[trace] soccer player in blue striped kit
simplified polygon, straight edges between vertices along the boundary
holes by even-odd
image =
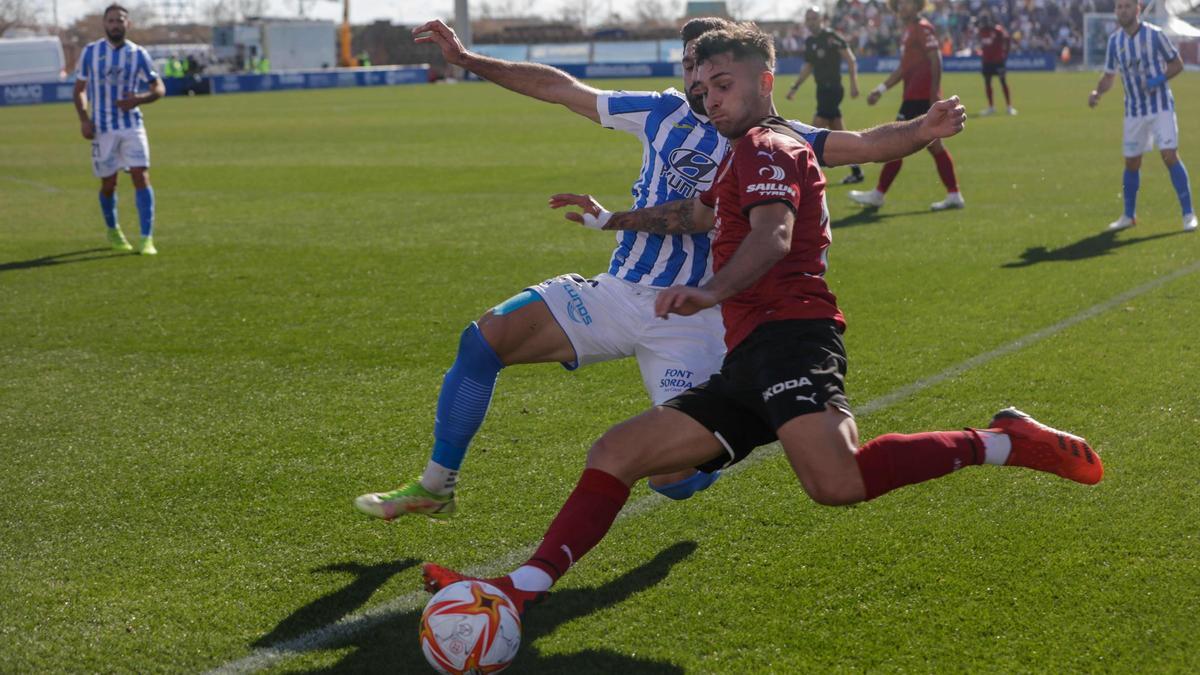
[[[712,277],[711,233],[668,235],[630,231],[617,233],[617,244],[607,271],[590,279],[574,274],[561,275],[524,290],[489,311],[463,331],[455,362],[445,376],[437,405],[432,456],[419,480],[389,492],[363,494],[354,501],[359,511],[387,520],[413,512],[444,519],[456,512],[455,486],[466,449],[485,417],[499,370],[513,364],[559,362],[569,369],[618,358],[636,357],[651,401],[657,405],[702,382],[719,369],[724,356],[724,331],[718,307],[670,322],[655,320],[653,306],[659,291],[677,284],[696,286]],[[661,92],[600,91],[560,70],[540,64],[504,61],[469,52],[445,23],[436,20],[414,29],[417,41],[438,44],[448,63],[462,67],[495,84],[540,100],[556,103],[605,127],[629,132],[641,140],[644,165],[632,189],[634,210],[672,202],[690,205],[691,199],[711,186],[729,145],[704,115],[702,97],[692,91],[695,62],[691,44],[703,33],[731,25],[723,19],[703,18],[690,20],[682,29],[684,93],[671,89]],[[939,102],[927,116],[862,132],[828,131],[793,122],[796,131],[820,148],[818,156],[829,165],[886,161],[916,152],[938,138],[959,132],[966,114],[956,99]],[[708,487],[720,475],[688,469],[676,473],[649,477],[650,487],[672,499],[684,499]],[[580,205],[586,195],[556,195],[551,206]],[[591,219],[583,224],[599,229],[603,224]],[[570,220],[585,221],[578,213],[569,214]]]
[[[129,41],[125,37],[130,24],[128,9],[114,3],[106,8],[103,15],[106,38],[85,45],[78,62],[73,100],[80,121],[82,137],[92,142],[92,162],[94,175],[101,180],[99,200],[110,244],[114,250],[134,250],[118,226],[116,190],[118,171],[128,169],[136,190],[135,196],[140,222],[140,237],[137,252],[143,255],[157,254],[153,239],[155,201],[149,175],[149,146],[139,106],[156,100],[165,94],[165,86],[153,67],[153,61],[144,48]]]
[[[1140,20],[1141,4],[1135,0],[1117,0],[1114,11],[1120,28],[1109,37],[1104,72],[1096,87],[1089,95],[1088,105],[1095,108],[1101,96],[1111,88],[1118,72],[1122,78],[1125,96],[1123,148],[1125,163],[1123,179],[1124,211],[1121,217],[1109,225],[1107,231],[1116,232],[1136,225],[1136,201],[1139,188],[1142,155],[1157,144],[1182,208],[1183,231],[1190,232],[1197,230],[1197,218],[1193,208],[1187,171],[1178,156],[1178,129],[1173,95],[1167,82],[1183,70],[1183,62],[1177,50],[1160,28]]]

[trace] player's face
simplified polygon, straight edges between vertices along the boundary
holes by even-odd
[[[704,105],[713,124],[722,135],[728,138],[739,138],[756,123],[771,112],[771,87],[773,80],[771,73],[753,60],[735,61],[730,53],[716,55],[699,65],[697,72],[697,79],[704,92]]]
[[[129,24],[129,20],[128,16],[125,12],[118,10],[111,10],[104,17],[104,23],[106,35],[109,40],[114,43],[120,43],[124,41]]]
[[[897,13],[900,19],[904,21],[908,21],[919,15],[922,4],[921,0],[898,0],[897,5]]]
[[[705,115],[703,96],[699,90],[696,75],[695,39],[685,44],[682,61],[682,66],[685,98],[693,112],[699,115]]]
[[[1129,28],[1136,24],[1138,20],[1140,7],[1136,0],[1117,0],[1115,7],[1115,14],[1119,24],[1124,28]]]
[[[810,33],[815,33],[819,31],[821,27],[821,14],[811,9],[805,12],[805,24]]]

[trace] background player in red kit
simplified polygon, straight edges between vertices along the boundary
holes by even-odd
[[[531,559],[509,575],[487,580],[506,592],[522,612],[605,536],[639,477],[692,467],[711,472],[745,458],[755,447],[779,440],[806,493],[820,504],[843,505],[871,499],[899,487],[941,476],[968,465],[988,463],[1027,466],[1088,484],[1101,480],[1101,462],[1082,439],[1044,426],[1012,408],[997,413],[989,429],[882,436],[857,449],[858,433],[843,388],[847,362],[841,336],[846,323],[824,279],[831,231],[825,201],[825,179],[816,160],[818,151],[773,113],[774,53],[771,37],[751,25],[707,33],[696,41],[699,80],[705,89],[705,107],[713,124],[733,147],[720,164],[715,185],[700,198],[691,217],[670,220],[678,231],[716,230],[713,277],[699,287],[673,286],[658,293],[654,311],[661,317],[691,314],[720,303],[729,351],[719,373],[705,383],[609,430],[590,448],[585,471]],[[423,568],[427,590],[434,591],[465,577],[429,562]],[[647,229],[661,228],[654,215],[677,212],[668,205],[637,210],[634,216]]]
[[[978,24],[978,35],[981,51],[982,72],[989,106],[980,115],[985,116],[995,114],[992,83],[992,76],[998,76],[1004,94],[1008,115],[1016,115],[1018,111],[1012,106],[1009,87],[1006,81],[1006,61],[1011,43],[1011,39],[1004,27],[997,23],[989,12],[985,11],[980,16]]]
[[[905,24],[901,45],[902,52],[900,65],[879,85],[868,96],[867,103],[874,106],[888,89],[903,80],[903,100],[897,119],[908,120],[924,114],[940,97],[940,85],[942,65],[938,39],[933,25],[919,14],[924,9],[924,0],[889,0],[889,6]],[[941,179],[947,190],[947,198],[931,204],[931,209],[936,211],[955,208],[963,208],[965,204],[959,189],[951,156],[939,139],[927,148],[933,156]],[[849,191],[849,197],[857,203],[874,208],[883,207],[886,192],[902,167],[902,160],[894,160],[884,165],[875,189],[870,191]]]

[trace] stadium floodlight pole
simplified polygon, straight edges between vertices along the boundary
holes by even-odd
[[[455,0],[455,30],[460,40],[466,48],[470,49],[473,44],[473,37],[471,29],[469,11],[469,4],[468,0]]]

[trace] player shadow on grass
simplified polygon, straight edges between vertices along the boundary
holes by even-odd
[[[319,598],[300,608],[284,619],[271,631],[253,643],[255,647],[268,647],[334,623],[363,605],[371,595],[394,575],[417,565],[420,561],[413,559],[403,559],[392,562],[365,565],[353,562],[336,563],[317,568],[313,572],[337,572],[354,574],[354,579],[345,587]]]
[[[114,251],[110,248],[104,247],[102,248],[95,248],[45,256],[29,260],[0,263],[0,272],[23,269],[107,259],[117,257],[131,256],[131,252]]]
[[[565,624],[615,605],[659,583],[667,577],[673,567],[691,555],[697,547],[696,542],[686,541],[675,544],[660,552],[650,561],[599,587],[562,590],[550,594],[547,599],[527,612],[520,651],[510,671],[516,673],[591,673],[610,675],[614,673],[633,674],[679,674],[685,671],[675,664],[598,649],[586,649],[577,653],[542,655],[534,642]],[[418,641],[421,610],[412,610],[391,618],[350,639],[323,646],[325,650],[335,651],[353,647],[352,651],[330,667],[298,672],[317,673],[434,672],[427,664]]]
[[[902,212],[881,212],[879,208],[867,207],[849,215],[835,220],[830,220],[830,227],[834,229],[873,224],[888,219],[929,214],[930,210],[917,210]]]
[[[1028,248],[1020,254],[1020,260],[1003,264],[1003,268],[1021,268],[1044,262],[1065,262],[1076,261],[1111,254],[1115,249],[1127,246],[1185,233],[1181,230],[1175,230],[1141,237],[1118,239],[1118,233],[1105,231],[1056,249],[1049,249],[1041,246]]]

